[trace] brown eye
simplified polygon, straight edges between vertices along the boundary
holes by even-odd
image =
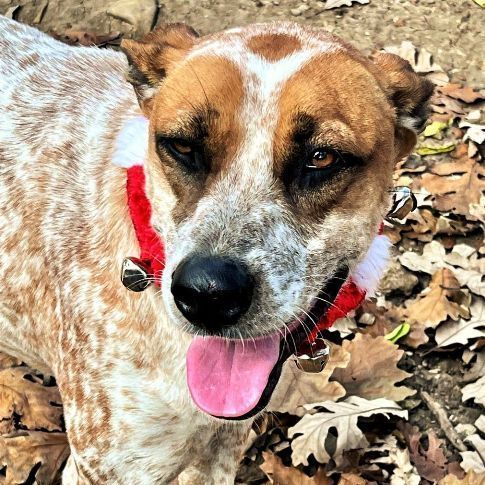
[[[165,138],[167,137],[160,136],[157,140],[157,146],[159,153],[167,153],[186,171],[193,173],[205,171],[207,169],[204,158],[203,149],[201,145],[181,139]]]
[[[317,149],[312,153],[311,157],[311,161],[305,166],[310,169],[324,169],[329,167],[335,163],[336,159],[336,154],[328,150],[322,149]]]
[[[183,155],[188,155],[192,153],[194,149],[190,145],[182,143],[183,142],[174,141],[173,143],[172,141],[172,146],[173,150]]]

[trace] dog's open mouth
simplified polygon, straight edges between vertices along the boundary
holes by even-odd
[[[189,348],[187,356],[187,380],[190,393],[196,405],[203,411],[215,417],[226,419],[246,419],[260,412],[268,403],[280,376],[283,363],[305,342],[307,334],[324,315],[336,297],[348,274],[347,268],[337,272],[316,297],[311,307],[300,323],[294,327],[284,340],[279,333],[253,339],[244,340],[231,340],[218,337],[203,337],[195,338]]]

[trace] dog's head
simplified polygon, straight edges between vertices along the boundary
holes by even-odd
[[[199,405],[211,414],[236,418],[258,409],[253,400],[261,396],[278,357],[280,334],[297,322],[309,327],[319,316],[315,299],[329,299],[329,287],[338,288],[345,276],[363,258],[387,210],[394,164],[408,154],[416,142],[416,131],[423,125],[432,85],[415,74],[407,62],[392,54],[378,54],[371,60],[336,37],[316,29],[286,23],[251,26],[201,38],[191,29],[180,24],[166,26],[149,34],[143,41],[123,41],[122,47],[130,63],[130,77],[142,109],[150,123],[147,167],[147,193],[153,208],[152,224],[165,241],[167,253],[162,285],[163,300],[174,323],[196,333],[227,338],[254,339],[244,359],[237,344],[216,338],[198,339],[189,352],[189,383]],[[212,366],[220,368],[225,389],[212,385],[212,392],[234,393],[217,404],[202,387],[211,381]],[[245,390],[236,389],[235,380],[260,378],[266,382],[254,384],[256,396],[243,405]],[[199,368],[191,381],[190,368]]]

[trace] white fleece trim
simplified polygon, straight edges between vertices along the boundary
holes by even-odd
[[[373,297],[377,288],[380,280],[386,268],[390,258],[389,248],[393,245],[385,235],[379,235],[374,238],[365,257],[356,267],[351,276],[352,279],[358,288],[366,292],[366,297]]]
[[[143,165],[146,156],[148,145],[148,119],[143,116],[137,116],[126,121],[123,125],[115,141],[115,147],[112,159],[112,162],[116,165],[123,168],[129,168],[136,165]]]

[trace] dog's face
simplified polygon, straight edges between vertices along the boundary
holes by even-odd
[[[330,34],[289,23],[248,27],[201,38],[183,25],[168,26],[151,34],[141,42],[125,41],[122,46],[131,64],[131,78],[143,109],[150,122],[150,141],[147,165],[147,192],[153,207],[153,225],[166,242],[167,256],[161,292],[173,322],[194,332],[214,334],[230,338],[249,338],[282,330],[296,321],[307,319],[315,298],[325,298],[325,289],[344,269],[352,269],[365,254],[387,210],[393,165],[410,151],[415,142],[414,128],[423,123],[423,108],[433,88],[414,73],[406,62],[390,54],[380,54],[372,61]]]

